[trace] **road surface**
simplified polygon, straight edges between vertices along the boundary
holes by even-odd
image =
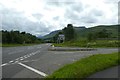
[[[118,72],[120,72],[120,64],[119,66],[115,66],[104,70],[96,73],[88,77],[89,78],[120,78],[120,75],[118,75]]]
[[[63,65],[71,63],[80,59],[84,57],[86,57],[95,54],[100,54],[116,52],[118,51],[118,49],[112,48],[100,49],[100,48],[94,51],[50,51],[47,49],[51,47],[50,45],[52,44],[41,44],[39,45],[30,46],[14,47],[3,47],[2,50],[2,65],[0,65],[2,68],[2,77],[5,78],[43,78],[51,74],[56,70],[63,66]]]

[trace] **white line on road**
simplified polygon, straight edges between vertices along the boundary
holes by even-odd
[[[21,61],[34,55],[38,53],[39,52],[41,51],[35,51],[37,52],[33,52],[33,53],[22,56],[16,59],[15,58],[15,63],[14,60],[7,62],[9,63],[5,63],[1,65],[0,64],[1,67],[4,66],[11,64],[15,64],[19,62],[21,59]]]
[[[20,61],[15,61],[15,63],[18,63]]]
[[[22,63],[17,63],[20,65],[36,73],[45,77],[48,75],[44,73],[33,68],[26,65]]]
[[[8,65],[9,64],[15,62],[13,61],[9,61]]]
[[[9,64],[7,63],[5,63],[1,65],[1,67]]]
[[[9,61],[9,63],[13,63],[13,61]]]
[[[27,58],[31,56],[27,55]]]
[[[22,58],[24,57],[19,57]]]
[[[29,54],[30,57],[32,54]]]
[[[21,59],[19,60],[23,60],[25,59]]]
[[[14,60],[19,60],[21,58],[18,58]]]
[[[26,56],[24,56],[24,59],[28,57]]]

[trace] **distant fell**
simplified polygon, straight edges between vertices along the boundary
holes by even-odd
[[[99,25],[97,26],[92,27],[88,28],[87,28],[84,26],[82,26],[78,27],[74,26],[75,33],[76,37],[75,35],[76,39],[85,38],[87,37],[88,33],[93,33],[103,30],[101,29],[106,29],[107,31],[111,33],[111,37],[114,38],[118,38],[118,27],[120,27],[120,25]],[[57,31],[52,31],[52,32],[42,37],[43,39],[52,38],[57,34],[63,30],[55,30]]]
[[[46,35],[41,38],[43,39],[52,38],[53,37],[61,31],[63,30],[55,30],[57,31],[53,31]]]
[[[111,37],[113,38],[117,38],[118,36],[118,27],[120,27],[120,25],[99,25],[97,26],[96,26],[84,29],[75,29],[75,32],[77,36],[77,38],[83,38],[87,37],[88,33],[93,33],[101,31],[101,30],[105,29],[109,32],[111,33]]]

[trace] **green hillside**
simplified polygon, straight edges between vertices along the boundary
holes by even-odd
[[[118,38],[118,28],[120,25],[98,25],[100,26],[96,26],[88,28],[78,27],[74,27],[75,31],[75,33],[76,37],[75,35],[76,39],[80,39],[85,38],[87,37],[88,33],[93,33],[98,32],[104,29],[106,29],[110,34],[111,32],[111,38]],[[56,34],[57,34],[62,30],[57,30],[55,31],[54,31],[49,34],[44,36],[43,39],[53,38]]]
[[[52,31],[52,32],[44,36],[43,39],[53,38],[56,34],[60,32],[62,30],[55,30],[57,31]]]
[[[89,33],[93,33],[98,32],[104,29],[106,29],[110,34],[111,32],[111,38],[117,38],[118,36],[118,26],[120,26],[120,25],[98,25],[100,26],[90,27],[92,28],[80,29],[75,29],[75,32],[77,35],[78,40],[80,38],[86,38],[88,34]]]

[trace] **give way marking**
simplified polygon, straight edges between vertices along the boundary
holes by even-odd
[[[45,73],[33,68],[22,63],[17,63],[20,65],[36,73],[45,77],[48,75],[46,74]]]

